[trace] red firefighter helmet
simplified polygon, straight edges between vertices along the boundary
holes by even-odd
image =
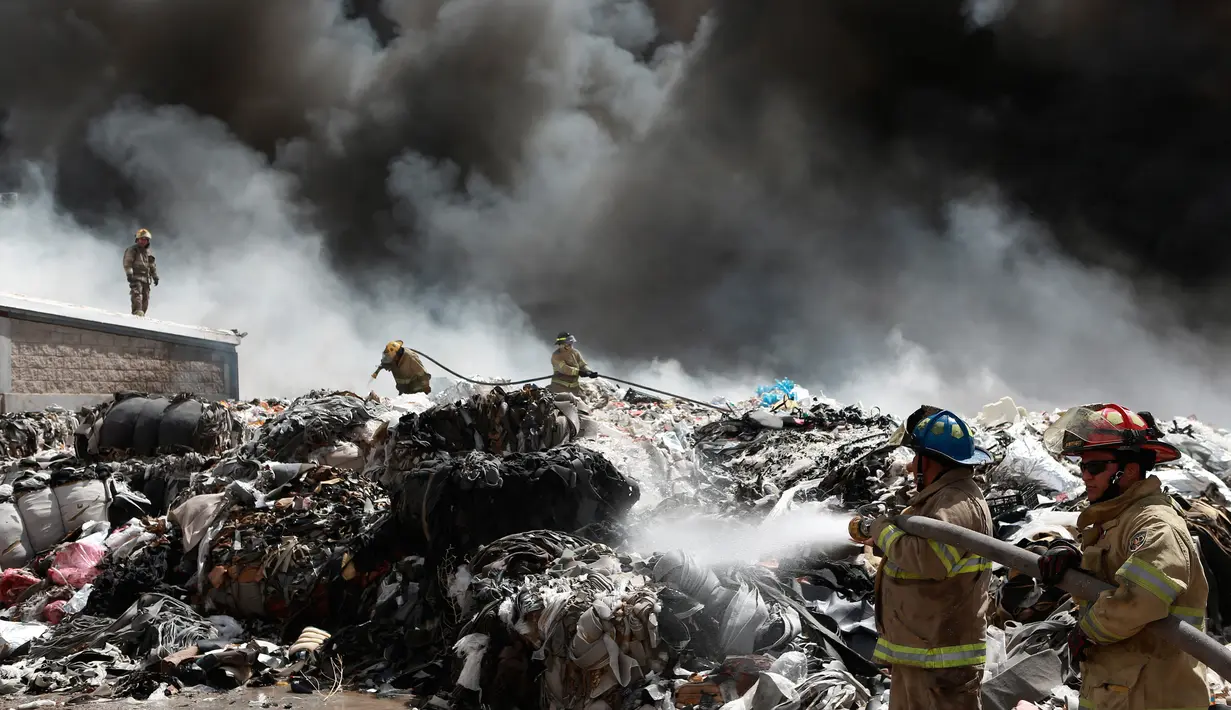
[[[1152,454],[1152,459],[1145,462],[1152,464],[1174,461],[1180,457],[1180,451],[1172,445],[1161,440],[1163,435],[1150,412],[1134,412],[1116,404],[1091,404],[1069,409],[1044,432],[1043,441],[1047,449],[1055,455],[1075,456],[1085,452],[1100,450],[1132,454],[1143,453]]]

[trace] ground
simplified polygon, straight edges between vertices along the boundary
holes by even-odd
[[[399,710],[406,707],[408,698],[381,698],[361,693],[341,693],[328,697],[321,694],[295,694],[282,687],[237,690],[226,692],[212,692],[203,688],[187,689],[172,697],[160,699],[156,698],[144,703],[127,699],[88,705],[93,710],[132,710],[135,706],[152,710],[177,710],[183,708],[197,707],[201,710],[237,710],[244,708],[295,710]],[[25,703],[36,698],[24,698]]]

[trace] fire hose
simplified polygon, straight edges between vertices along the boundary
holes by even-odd
[[[1000,563],[1035,578],[1040,578],[1037,554],[991,537],[935,519],[913,515],[901,515],[896,518],[895,524],[909,534],[952,545]],[[1231,680],[1231,652],[1201,631],[1174,615],[1146,624],[1145,631],[1189,654],[1226,679]],[[1082,600],[1096,600],[1101,593],[1116,588],[1083,572],[1071,569],[1066,572],[1058,587]]]
[[[430,361],[457,378],[473,384],[487,386],[505,386],[526,384],[551,379],[551,375],[546,376],[506,382],[486,382],[469,378],[454,371],[430,356],[420,351],[407,348],[407,350],[416,354]],[[724,408],[719,406],[639,384],[608,376],[602,375],[604,379],[671,398],[687,402],[727,414],[733,413],[730,406]]]

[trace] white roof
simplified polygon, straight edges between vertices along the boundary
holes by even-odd
[[[94,330],[140,336],[145,333],[154,339],[167,339],[167,335],[177,339],[186,339],[238,346],[242,337],[235,332],[174,323],[147,317],[141,317],[90,307],[59,302],[27,296],[0,292],[0,317],[12,317],[24,320],[62,324]]]

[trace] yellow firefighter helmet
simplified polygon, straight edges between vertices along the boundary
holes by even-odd
[[[393,360],[403,348],[403,341],[399,340],[391,341],[385,346],[382,361],[389,362]]]
[[[135,237],[135,241],[142,239],[151,240],[151,234],[149,230],[142,228],[137,231]]]

